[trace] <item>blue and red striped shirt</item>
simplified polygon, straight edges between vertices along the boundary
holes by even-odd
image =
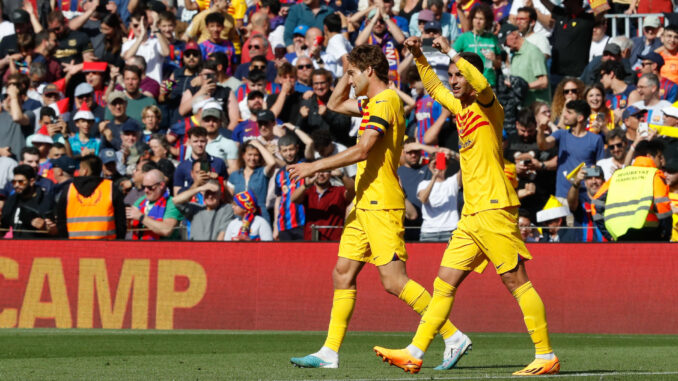
[[[275,178],[275,194],[280,197],[278,216],[276,223],[279,231],[283,231],[305,226],[305,211],[303,205],[294,203],[291,200],[292,192],[304,183],[303,179],[296,182],[292,181],[285,166],[279,170]]]

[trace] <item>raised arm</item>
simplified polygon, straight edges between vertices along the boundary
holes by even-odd
[[[258,139],[253,139],[249,141],[254,147],[258,149],[258,150],[265,162],[265,167],[264,172],[267,177],[270,177],[275,169],[276,165],[276,161],[274,156],[270,152]]]
[[[545,7],[550,11],[548,12],[553,12],[553,10],[556,6],[549,0],[540,0],[542,4]]]
[[[350,88],[348,80],[348,74],[345,73],[338,82],[328,102],[327,107],[331,110],[335,112],[351,116],[355,116],[359,117],[362,116],[358,103],[358,100],[349,98],[350,94]]]
[[[371,34],[376,23],[381,16],[381,11],[377,8],[377,12],[366,24],[363,30],[359,34],[354,43],[354,46],[362,45],[367,43],[368,39]]]
[[[540,114],[537,117],[537,143],[540,150],[548,150],[554,147],[556,143],[556,139],[552,136],[546,136],[545,132],[549,127],[548,123],[549,121],[547,116]]]

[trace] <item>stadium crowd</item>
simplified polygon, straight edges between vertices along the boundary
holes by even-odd
[[[3,235],[18,238],[31,237],[224,240],[337,240],[354,193],[355,165],[293,182],[285,166],[333,155],[353,145],[361,119],[336,113],[326,107],[337,79],[343,75],[345,55],[355,46],[372,43],[381,47],[389,62],[389,79],[405,105],[408,130],[398,174],[407,198],[406,239],[444,242],[455,228],[464,203],[458,160],[458,134],[455,117],[426,93],[410,53],[401,45],[407,36],[421,36],[425,56],[445,84],[451,59],[431,46],[437,36],[447,37],[458,52],[475,52],[483,59],[486,76],[504,109],[504,171],[521,198],[520,227],[526,242],[599,242],[613,239],[596,217],[596,206],[614,172],[643,159],[658,171],[670,199],[650,214],[678,240],[678,21],[670,0],[655,2],[649,11],[648,0],[616,1],[593,11],[587,1],[567,0],[557,4],[549,0],[306,0],[295,2],[272,0],[156,0],[12,1],[1,2],[0,43],[2,98],[0,117],[0,190]],[[605,13],[643,13],[666,12],[637,19],[630,26],[641,28],[638,37],[615,36],[604,17]],[[82,215],[85,204],[95,205],[96,215]],[[610,190],[607,197],[620,197]]]

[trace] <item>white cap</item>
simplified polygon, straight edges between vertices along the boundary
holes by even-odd
[[[662,109],[662,112],[667,116],[678,118],[678,108],[675,106],[672,106]]]

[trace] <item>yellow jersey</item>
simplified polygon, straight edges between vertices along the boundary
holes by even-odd
[[[672,218],[672,233],[670,241],[673,242],[678,242],[678,214],[673,213]],[[671,205],[678,206],[678,193],[669,192],[669,197],[671,204]]]
[[[504,208],[520,205],[516,192],[504,172],[504,163],[502,149],[502,136],[504,112],[486,78],[471,64],[462,58],[455,63],[461,73],[476,92],[477,98],[473,104],[465,108],[441,82],[423,55],[416,59],[417,67],[427,92],[435,99],[454,114],[459,137],[460,166],[464,193],[464,206],[461,215],[470,215],[486,210]]]
[[[404,109],[402,101],[396,92],[391,89],[387,89],[368,100],[363,100],[358,103],[363,118],[358,133],[358,141],[366,129],[376,130],[381,136],[369,152],[366,160],[357,163],[356,188],[356,207],[362,209],[378,210],[389,209],[405,209],[405,195],[399,183],[397,172],[404,139],[405,129]]]

